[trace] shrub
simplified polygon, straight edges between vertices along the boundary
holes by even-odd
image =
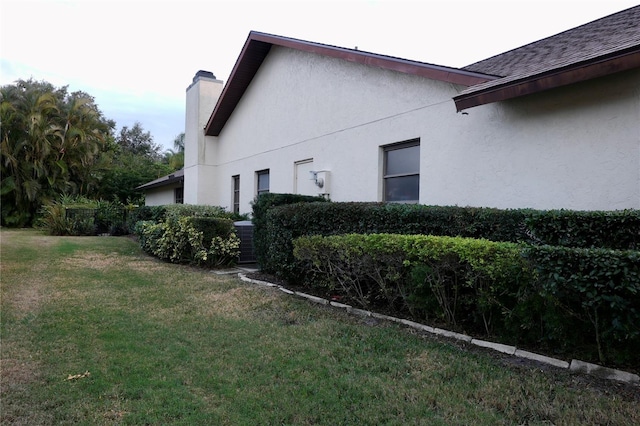
[[[317,282],[331,290],[337,289],[362,307],[378,306],[398,312],[408,312],[415,318],[426,318],[433,317],[455,327],[461,325],[491,334],[494,324],[494,317],[504,316],[516,297],[519,287],[530,279],[530,273],[524,260],[520,255],[521,245],[457,237],[445,237],[418,235],[359,234],[323,237],[319,236],[302,237],[294,240],[294,256],[316,274]],[[500,324],[504,322],[503,318],[496,318],[495,322]],[[439,312],[434,312],[433,307],[438,307]]]
[[[285,205],[272,208],[265,216],[264,225],[255,230],[256,238],[262,242],[256,249],[263,269],[289,280],[305,280],[305,271],[297,267],[292,251],[292,239],[306,235],[336,235],[352,233],[376,233],[417,234],[466,237],[515,242],[528,240],[524,227],[525,210],[508,210],[377,203],[306,203]]]
[[[148,221],[159,222],[164,221],[166,214],[166,210],[165,206],[139,206],[141,207],[134,208],[129,215],[128,219],[129,223],[131,229],[133,229],[138,221]]]
[[[530,246],[523,252],[538,273],[539,289],[542,295],[552,301],[555,309],[545,317],[552,329],[562,331],[557,338],[575,345],[589,345],[580,338],[587,335],[597,348],[597,358],[603,363],[613,357],[618,359],[632,356],[636,357],[640,347],[640,251],[630,250],[591,249],[547,246]]]
[[[71,235],[72,229],[72,225],[66,216],[66,207],[61,203],[55,201],[44,204],[39,212],[39,217],[36,223],[36,227],[41,228],[51,235]]]
[[[276,232],[272,232],[273,227],[270,224],[271,219],[268,215],[274,207],[290,204],[297,204],[313,202],[326,203],[326,199],[319,197],[289,194],[265,193],[255,198],[252,204],[253,217],[252,219],[254,236],[253,241],[255,254],[258,262],[264,271],[281,274],[278,265],[286,267],[286,263],[281,263],[279,258],[282,257],[281,247],[276,243],[274,243],[274,237],[277,237],[279,242],[284,243],[289,249],[288,254],[291,255],[291,243],[293,235],[287,236],[279,235],[278,232],[284,232],[290,235],[290,231],[285,227],[278,228]],[[287,256],[287,261],[291,261],[290,256]],[[276,252],[272,249],[277,246]]]
[[[531,236],[537,244],[544,245],[590,248],[604,248],[625,250],[632,249],[640,249],[640,210],[594,211],[549,210],[551,211],[531,211],[527,216],[525,222]]]
[[[235,263],[239,255],[240,240],[235,233],[231,219],[211,217],[194,217],[186,216],[182,217],[177,214],[167,214],[165,222],[139,221],[135,227],[135,232],[139,239],[141,248],[146,252],[159,258],[174,263],[182,263],[213,267],[227,266]]]

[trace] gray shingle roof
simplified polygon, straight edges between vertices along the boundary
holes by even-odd
[[[475,63],[461,69],[503,77],[498,79],[472,86],[465,90],[461,94],[471,93],[559,69],[590,61],[640,46],[640,5],[625,10],[509,51]]]

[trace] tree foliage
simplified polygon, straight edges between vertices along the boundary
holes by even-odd
[[[100,185],[92,195],[95,198],[101,199],[116,200],[124,204],[142,204],[144,197],[142,192],[136,190],[137,187],[163,176],[170,174],[174,170],[169,165],[155,160],[146,155],[137,155],[130,152],[121,152],[114,154],[109,167],[103,171],[100,180]]]
[[[143,129],[141,123],[135,122],[133,127],[123,126],[116,138],[116,143],[119,149],[122,154],[131,154],[133,155],[147,157],[152,160],[157,161],[161,161],[161,153],[160,155],[161,146],[155,143],[151,134]]]
[[[174,149],[169,149],[165,151],[164,156],[164,162],[168,164],[173,170],[178,170],[184,167],[184,156],[185,132],[178,134],[174,139],[173,144]]]
[[[17,80],[14,85],[7,85],[0,88],[0,118],[1,122],[0,143],[0,157],[1,173],[0,192],[2,205],[1,212],[1,225],[18,226],[30,225],[43,202],[54,199],[60,194],[86,194],[92,192],[98,183],[94,172],[100,161],[100,157],[112,134],[115,123],[104,118],[92,96],[80,91],[68,93],[66,86],[58,88],[46,82],[30,80]]]

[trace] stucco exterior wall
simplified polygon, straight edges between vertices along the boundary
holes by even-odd
[[[181,185],[176,184],[176,185],[167,186],[148,190],[145,191],[145,206],[155,206],[171,204],[175,204],[175,189]]]
[[[382,201],[382,146],[420,137],[420,204],[550,209],[555,208],[604,210],[640,207],[640,71],[628,72],[510,101],[476,107],[457,114],[452,99],[462,88],[446,83],[274,46],[219,136],[205,138],[204,164],[197,179],[198,191],[192,191],[192,172],[185,166],[185,202],[194,203],[187,193],[197,193],[198,200],[230,208],[232,201],[232,176],[240,175],[241,212],[250,212],[250,203],[256,192],[256,171],[270,169],[270,192],[294,192],[294,162],[312,158],[314,170],[330,170],[330,185],[326,189],[333,201]],[[204,187],[210,192],[204,197],[202,193]]]
[[[216,204],[216,200],[212,196],[210,185],[214,178],[214,169],[210,166],[211,160],[207,155],[207,149],[210,145],[206,143],[203,130],[223,89],[223,81],[212,78],[200,77],[186,89],[185,139],[184,184],[185,188],[184,199],[185,204]]]

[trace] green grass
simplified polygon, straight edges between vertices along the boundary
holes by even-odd
[[[508,368],[498,359],[425,337],[393,324],[366,325],[363,319],[288,296],[279,291],[247,285],[234,277],[222,277],[203,270],[163,263],[142,254],[134,242],[124,237],[47,237],[34,230],[1,230],[2,371],[0,419],[3,424],[63,425],[68,424],[356,425],[545,424],[640,424],[640,410],[636,401],[587,386],[566,372]],[[67,381],[68,376],[86,373],[90,375]]]

